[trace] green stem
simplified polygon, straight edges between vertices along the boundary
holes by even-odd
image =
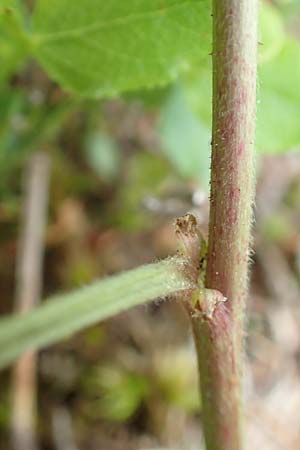
[[[26,351],[41,348],[54,343],[61,339],[69,336],[73,333],[114,315],[129,308],[157,298],[162,297],[193,288],[194,284],[185,274],[187,261],[181,258],[173,257],[160,262],[143,266],[105,279],[71,293],[55,297],[26,315],[14,315],[0,320],[0,368],[7,365]]]
[[[239,450],[243,449],[241,402],[241,385],[243,365],[243,336],[245,303],[247,292],[247,279],[254,184],[254,143],[256,88],[257,20],[257,0],[213,0],[213,125],[211,187],[211,200],[206,287],[220,291],[228,300],[225,305],[219,304],[211,321],[194,319],[193,326],[198,351],[203,407],[205,438],[208,450]]]

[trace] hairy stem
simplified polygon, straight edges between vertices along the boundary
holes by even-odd
[[[254,144],[256,85],[257,23],[257,0],[213,0],[213,126],[211,182],[211,200],[206,287],[220,291],[228,300],[225,305],[219,305],[211,321],[193,318],[193,327],[197,344],[204,414],[204,428],[207,450],[239,450],[243,449],[241,402],[241,384],[243,364],[243,336],[245,303],[247,292],[247,277],[254,183]]]
[[[252,206],[254,194],[254,141],[256,98],[257,19],[257,0],[214,0],[213,93],[213,132],[211,186],[211,200],[207,278],[207,287],[219,290],[228,298],[238,342],[241,340],[245,306],[245,298],[247,294],[247,274],[249,255],[250,232],[252,217]]]
[[[239,392],[237,389],[237,377],[238,375],[233,346],[232,333],[232,323],[229,311],[226,306],[226,303],[219,302],[214,309],[213,315],[209,318],[204,318],[198,313],[193,311],[192,318],[192,326],[198,358],[203,408],[203,422],[206,445],[208,450],[241,450],[242,446],[239,425]]]

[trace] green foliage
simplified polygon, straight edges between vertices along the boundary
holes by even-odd
[[[120,149],[114,140],[108,135],[100,131],[94,130],[87,135],[85,142],[86,158],[89,165],[92,169],[97,174],[106,182],[111,182],[117,175],[120,168]]]
[[[30,47],[30,39],[24,28],[24,9],[22,3],[17,0],[1,0],[0,3],[0,83],[2,83],[17,70],[21,67],[29,53]]]
[[[160,92],[159,100],[150,92],[148,98],[160,108],[159,130],[163,150],[181,176],[207,184],[209,159],[209,139],[211,124],[211,68],[209,55],[210,47],[210,6],[208,0],[110,0],[104,3],[99,0],[78,1],[54,0],[37,0],[31,23],[21,1],[15,0],[0,0],[0,80],[3,84],[0,94],[0,147],[1,175],[16,163],[20,163],[27,151],[51,142],[62,124],[63,117],[78,104],[64,100],[52,105],[45,100],[35,105],[24,91],[18,88],[7,90],[5,82],[22,67],[27,57],[33,54],[50,75],[67,90],[83,97],[111,96],[125,91],[162,85],[180,77],[180,81],[169,90]],[[169,266],[164,266],[164,271],[152,274],[150,287],[142,283],[145,268],[137,269],[139,290],[125,274],[115,279],[102,281],[95,285],[47,304],[25,318],[6,319],[0,332],[1,364],[7,363],[28,348],[36,348],[51,343],[89,324],[167,291],[165,268],[170,276]],[[280,12],[269,4],[263,2],[260,21],[261,31],[257,133],[257,146],[260,153],[282,152],[300,144],[300,43],[286,32]],[[141,154],[129,161],[127,168],[127,182],[121,197],[123,208],[119,221],[124,227],[137,229],[144,226],[148,217],[140,212],[141,201],[147,193],[156,194],[167,177],[169,168],[164,160],[156,154]],[[85,144],[87,163],[102,180],[108,181],[117,176],[120,162],[120,151],[112,137],[94,128],[88,135]],[[74,278],[82,280],[90,275],[77,265]],[[62,177],[67,178],[64,166]],[[157,274],[157,284],[152,282]]]
[[[184,177],[207,177],[207,139],[211,124],[211,90],[209,50],[210,46],[210,6],[208,0],[132,0],[124,2],[111,0],[104,5],[98,0],[87,0],[83,9],[80,1],[52,0],[50,9],[48,0],[37,0],[31,23],[30,33],[26,28],[26,13],[19,0],[2,0],[0,8],[1,37],[0,46],[1,71],[0,79],[4,80],[19,68],[29,54],[33,53],[49,74],[66,89],[82,96],[100,97],[115,95],[121,92],[168,83],[187,72],[183,79],[183,89],[181,93],[174,91],[163,107],[161,132],[164,149],[175,166]],[[300,134],[298,125],[300,81],[299,58],[300,44],[288,35],[279,9],[263,1],[260,11],[260,42],[259,95],[257,129],[257,146],[260,153],[282,152],[300,144]],[[102,178],[114,176],[117,165],[115,151],[104,152],[109,146],[102,146],[101,152],[95,152],[96,137],[89,147],[89,161]],[[178,122],[180,122],[181,136],[179,131]]]
[[[4,430],[8,431],[11,421],[11,401],[9,387],[7,386],[2,386],[1,394],[0,399],[0,425],[1,435]]]
[[[161,296],[165,296],[191,287],[191,283],[183,275],[181,267],[184,262],[176,257],[158,263],[140,267],[134,270],[120,274],[116,276],[99,281],[91,285],[68,294],[59,296],[39,307],[25,316],[13,315],[0,321],[0,367],[7,365],[27,350],[40,348],[58,341],[87,326],[116,314],[129,308]]]
[[[5,190],[6,178],[10,171],[24,162],[24,158],[32,151],[41,146],[49,145],[53,140],[61,128],[64,120],[69,113],[74,110],[76,103],[69,100],[63,99],[57,104],[49,106],[41,92],[36,92],[37,98],[40,94],[41,98],[38,102],[32,96],[21,89],[8,90],[3,87],[0,91],[0,187]]]
[[[190,179],[197,179],[203,186],[208,187],[209,175],[210,134],[210,128],[202,123],[192,110],[182,89],[180,86],[175,86],[163,106],[161,112],[159,129],[162,143],[162,147],[166,154],[177,170],[183,177]]]
[[[147,395],[149,391],[149,383],[146,377],[138,373],[128,371],[116,366],[111,365],[95,368],[89,375],[84,378],[83,382],[86,393],[91,397],[87,405],[87,415],[98,420],[99,416],[111,421],[123,422],[131,417],[139,407],[141,403]]]
[[[79,287],[87,283],[90,283],[95,276],[96,272],[96,267],[95,260],[88,255],[87,255],[83,251],[79,252],[74,252],[69,259],[68,264],[63,264],[62,271],[63,279],[65,287],[72,288]]]
[[[276,56],[281,49],[284,43],[285,37],[285,32],[283,22],[278,10],[274,8],[271,4],[264,2],[261,6],[259,19],[260,23],[260,30],[259,43],[260,47],[259,52],[259,60],[261,63],[269,60]]]
[[[151,217],[142,204],[146,196],[159,196],[163,190],[163,186],[170,172],[168,164],[158,155],[145,152],[140,152],[129,159],[126,172],[126,178],[124,181],[124,186],[121,192],[120,198],[118,202],[119,207],[117,216],[115,220],[122,229],[126,230],[135,231],[149,228],[149,223],[152,227]]]
[[[201,62],[205,54],[208,58],[210,35],[209,2],[205,0],[112,0],[105,2],[98,0],[88,0],[83,3],[78,0],[52,0],[50,9],[48,0],[38,0],[33,17],[33,28],[35,35],[35,53],[37,58],[53,78],[60,82],[63,87],[80,95],[97,97],[115,94],[120,91],[169,82],[180,73]]]
[[[262,3],[260,22],[260,37],[262,41],[259,47],[258,90],[257,121],[257,133],[256,144],[259,154],[284,152],[296,146],[300,146],[300,129],[299,125],[300,105],[300,43],[290,36],[284,30],[283,22],[278,10],[268,4]],[[206,127],[210,129],[212,117],[211,98],[212,87],[211,76],[211,68],[207,65],[182,78],[182,86],[190,108],[198,117]]]
[[[262,232],[266,240],[279,243],[283,241],[291,234],[291,230],[292,226],[287,216],[278,213],[274,214],[267,218],[262,228]]]
[[[196,359],[194,353],[184,348],[173,350],[165,349],[158,352],[154,361],[154,367],[155,381],[160,397],[164,399],[167,403],[187,411],[192,412],[200,411],[200,400],[198,394],[198,381],[196,365]]]
[[[298,21],[300,17],[300,5],[298,0],[278,0],[276,3],[278,6],[282,14],[288,22],[292,21],[292,23]]]
[[[291,38],[286,40],[283,47],[276,57],[261,65],[259,72],[259,98],[257,122],[257,137],[259,149],[265,153],[269,153],[280,152],[288,150],[295,146],[300,146],[300,129],[299,125],[300,107],[300,43]]]
[[[32,97],[20,89],[9,90],[4,88],[0,90],[0,102],[1,100],[0,113],[1,120],[0,127],[0,154],[6,161],[18,153],[18,157],[25,151],[35,149],[45,142],[49,142],[60,128],[65,117],[74,107],[76,104],[66,100],[61,101],[56,105],[48,105],[41,92],[36,92],[37,96],[41,95],[41,100],[37,101]]]

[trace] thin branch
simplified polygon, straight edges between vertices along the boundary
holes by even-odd
[[[16,311],[21,314],[27,313],[37,305],[40,298],[42,278],[42,264],[44,249],[44,234],[48,196],[50,160],[47,154],[37,152],[29,161],[24,180],[25,197],[21,229],[19,252],[17,257],[16,290]],[[14,367],[13,373],[12,392],[12,437],[14,450],[33,450],[38,448],[35,432],[36,400],[36,353],[28,352],[19,359]]]

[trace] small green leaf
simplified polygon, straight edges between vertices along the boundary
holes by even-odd
[[[112,316],[131,307],[141,304],[159,297],[163,297],[178,291],[191,288],[191,282],[184,277],[182,270],[183,260],[176,258],[171,258],[157,263],[144,266],[100,281],[69,294],[59,296],[47,302],[26,315],[14,315],[0,320],[0,367],[7,365],[19,356],[25,351],[37,349],[56,342],[88,326]]]
[[[100,0],[71,0],[51,0],[51,8],[48,0],[37,0],[33,18],[33,28],[35,35],[35,52],[37,58],[53,78],[60,82],[63,87],[80,95],[97,97],[111,95],[124,91],[166,83],[174,79],[182,72],[203,60],[204,54],[208,60],[210,41],[210,5],[208,0],[111,0],[104,2]]]

